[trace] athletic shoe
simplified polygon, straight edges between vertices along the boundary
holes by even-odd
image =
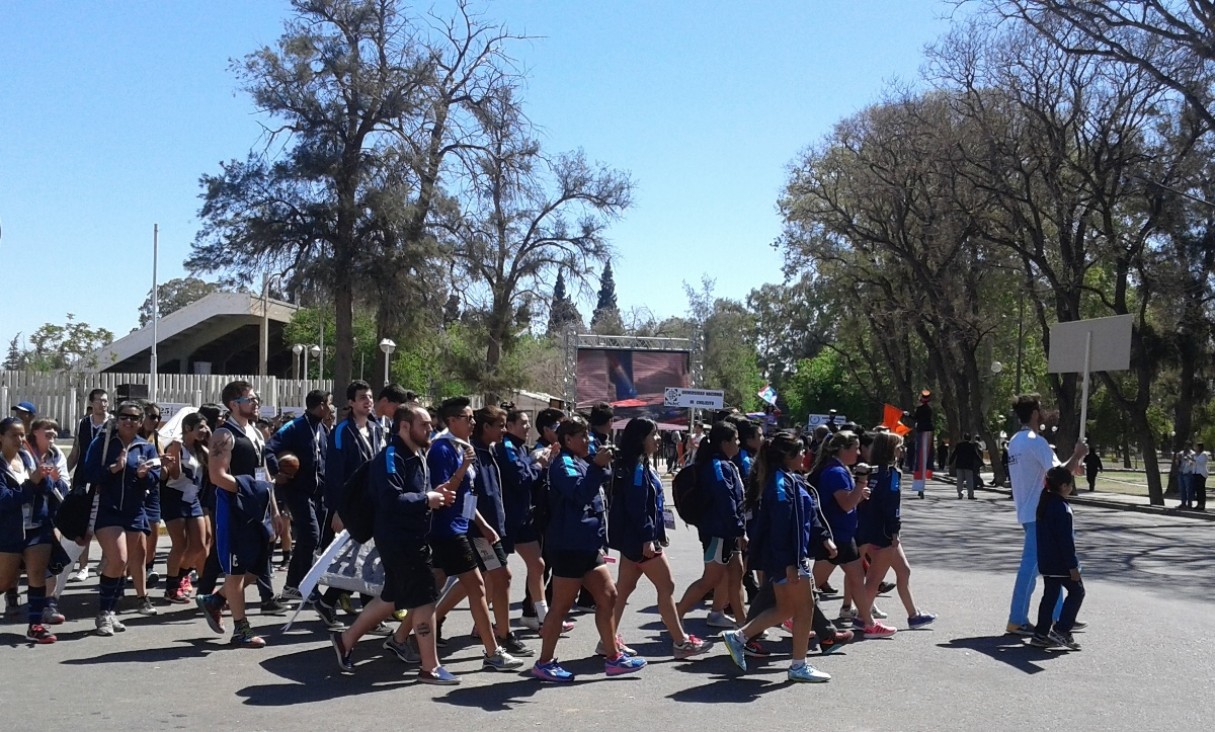
[[[281,600],[286,601],[302,601],[302,596],[298,588],[292,587],[285,587],[280,596]]]
[[[630,648],[625,644],[621,635],[617,634],[615,638],[616,649],[618,653],[623,653],[627,655],[637,655],[636,651]],[[602,645],[602,640],[596,645],[595,654],[602,656],[607,656]]]
[[[561,667],[555,658],[547,664],[537,662],[532,669],[532,675],[541,680],[561,683],[574,681],[574,675]]]
[[[858,617],[853,617],[851,621],[851,626],[853,631],[859,632],[863,632],[865,627],[864,622]]]
[[[877,605],[873,605],[871,609],[871,613],[873,618],[878,620],[885,619],[889,618],[888,613],[882,611]]]
[[[807,683],[822,683],[830,680],[831,676],[825,672],[819,670],[808,664],[802,664],[801,666],[795,667],[790,667],[787,673],[788,680],[792,682]]]
[[[421,664],[421,659],[420,654],[414,643],[412,636],[411,636],[401,643],[397,643],[394,638],[390,637],[386,639],[382,645],[383,648],[395,654],[398,659],[404,663],[412,665]]]
[[[20,609],[20,603],[18,593],[16,589],[10,589],[5,594],[5,601],[6,605],[5,614],[5,618],[18,616]]]
[[[520,618],[520,622],[523,627],[535,631],[540,629],[541,625],[538,616],[529,616],[525,615]]]
[[[1029,645],[1037,648],[1046,649],[1052,648],[1056,645],[1046,637],[1035,634],[1029,639]]]
[[[922,500],[925,496],[923,491],[917,493],[918,498]]]
[[[792,618],[791,618],[784,621],[781,626],[787,633],[792,634],[793,632],[793,622]]]
[[[1062,633],[1053,629],[1048,634],[1049,640],[1056,644],[1076,651],[1081,650],[1080,644],[1075,641],[1071,633]]]
[[[68,574],[68,582],[81,582],[86,581],[90,575],[90,569],[86,566]]]
[[[1035,630],[1034,626],[1027,623],[1022,625],[1017,625],[1010,622],[1006,627],[1006,635],[1015,635],[1025,637],[1031,637],[1035,634]]]
[[[879,594],[887,594],[895,589],[897,585],[895,582],[883,581],[879,583]]]
[[[181,577],[180,584],[180,588],[183,594],[188,598],[192,596],[195,591],[190,574],[186,574]]]
[[[513,631],[506,636],[497,639],[500,647],[513,656],[518,657],[533,657],[535,652],[524,644]]]
[[[839,594],[838,590],[829,584],[829,582],[824,582],[823,584],[818,586],[818,590],[821,594],[826,595],[835,595]]]
[[[57,641],[56,635],[51,634],[42,624],[32,624],[27,628],[26,639],[36,644],[51,644]]]
[[[440,666],[433,671],[419,670],[418,677],[418,682],[435,685],[458,685],[461,683],[459,678]]]
[[[342,638],[342,632],[330,631],[330,637],[331,645],[335,653],[340,670],[344,673],[352,673],[354,670],[354,664],[352,658],[352,650],[345,647]]]
[[[119,620],[114,612],[109,612],[110,620],[114,631],[121,633],[126,631],[126,626]]]
[[[840,609],[838,617],[840,621],[846,622],[854,620],[856,617],[856,612],[851,606],[845,606]]]
[[[260,648],[265,647],[266,641],[260,636],[255,634],[250,627],[246,626],[247,627],[235,629],[232,637],[229,643],[232,645],[237,645],[254,648]]]
[[[866,627],[863,632],[867,638],[887,638],[891,637],[897,633],[897,629],[893,627],[884,625],[876,621],[873,625]]]
[[[746,645],[746,640],[738,630],[729,630],[721,633],[721,637],[730,657],[737,666],[743,671],[747,670],[745,651]]]
[[[385,636],[392,636],[395,630],[388,624],[383,621],[368,631],[368,635]]]
[[[684,660],[697,655],[707,652],[710,648],[710,644],[704,640],[692,635],[687,635],[684,643],[680,644],[673,644],[673,655],[676,660]]]
[[[273,597],[261,603],[260,608],[261,615],[286,615],[289,609],[288,605],[282,601],[280,597]]]
[[[154,616],[158,614],[158,610],[152,603],[151,598],[145,595],[141,598],[137,598],[139,604],[136,609],[136,612],[141,615],[148,616]]]
[[[734,617],[728,615],[723,612],[715,611],[710,611],[707,617],[706,623],[708,627],[715,628],[734,629],[738,627],[737,623]]]
[[[214,595],[202,594],[195,597],[195,603],[202,612],[211,630],[215,633],[221,635],[225,633],[222,616],[222,604],[216,604]]]
[[[353,606],[351,596],[347,593],[343,593],[339,596],[337,605],[345,615],[357,615],[358,611]]]
[[[1086,629],[1089,625],[1087,623],[1079,620],[1073,621],[1072,631],[1078,631]]]
[[[515,658],[501,648],[498,648],[493,655],[485,654],[483,658],[482,670],[503,671],[509,671],[521,668],[525,665],[523,661]]]
[[[166,589],[165,596],[165,600],[172,604],[190,604],[190,599],[180,587],[177,588]]]
[[[615,659],[605,659],[604,664],[605,673],[609,676],[616,676],[636,672],[645,667],[647,663],[644,659],[624,653],[620,653]]]
[[[331,630],[345,626],[339,620],[337,616],[337,611],[335,607],[327,604],[324,600],[318,598],[314,604],[314,608],[327,627]]]
[[[44,608],[41,619],[42,625],[58,625],[64,623],[66,619],[64,615],[58,611],[55,607],[48,606]]]
[[[147,587],[151,587],[157,584],[160,579],[160,575],[152,567],[146,568],[145,581]]]
[[[743,650],[744,656],[755,658],[767,658],[771,656],[771,651],[761,644],[759,640],[755,639],[746,643]]]
[[[910,629],[919,629],[927,626],[933,623],[937,618],[936,614],[928,613],[917,613],[917,614],[908,618],[908,625]]]
[[[830,654],[838,650],[845,644],[852,642],[856,636],[852,631],[844,629],[836,631],[833,638],[821,640],[819,644],[820,652],[824,655]]]
[[[113,614],[106,612],[100,612],[95,619],[95,626],[97,635],[109,637],[115,635],[115,630],[111,615]]]

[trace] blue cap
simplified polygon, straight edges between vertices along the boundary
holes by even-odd
[[[37,408],[33,403],[26,401],[22,401],[12,408],[12,411],[23,411],[32,414],[37,414]]]

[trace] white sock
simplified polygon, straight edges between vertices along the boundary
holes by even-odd
[[[543,624],[547,615],[548,609],[547,601],[535,601],[533,604],[535,609],[538,621]]]

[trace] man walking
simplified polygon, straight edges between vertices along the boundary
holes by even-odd
[[[1208,469],[1209,457],[1205,450],[1203,443],[1198,443],[1193,458],[1193,473],[1191,477],[1192,491],[1195,510],[1205,511],[1206,491],[1206,484],[1208,476]]]

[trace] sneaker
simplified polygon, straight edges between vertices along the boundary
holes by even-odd
[[[746,671],[747,669],[745,652],[746,640],[739,631],[733,630],[729,630],[723,632],[720,636],[732,660],[741,670]]]
[[[886,619],[889,617],[887,612],[882,611],[877,605],[873,605],[871,609],[871,614],[874,619],[879,620]]]
[[[127,628],[117,617],[114,612],[110,612],[110,621],[115,632],[125,632]]]
[[[1088,627],[1087,623],[1079,620],[1073,621],[1072,631],[1078,631],[1086,629]]]
[[[1052,648],[1056,645],[1046,637],[1035,634],[1029,639],[1029,645],[1037,648],[1046,649]]]
[[[646,666],[647,662],[641,658],[621,652],[615,659],[605,659],[604,664],[604,669],[607,676],[617,676],[637,672]]]
[[[617,634],[615,640],[617,652],[632,656],[633,655],[637,655],[636,651],[630,648],[625,644],[621,635]],[[596,645],[595,654],[602,656],[607,656],[602,645],[602,640]]]
[[[149,566],[146,570],[145,579],[147,587],[151,587],[157,584],[160,579],[159,573]]]
[[[17,590],[11,589],[5,593],[5,618],[16,617],[20,611],[20,605],[19,596]]]
[[[273,597],[261,603],[260,608],[261,615],[286,615],[289,609],[288,605],[282,601],[281,597]]]
[[[757,639],[747,642],[742,651],[746,657],[759,658],[767,658],[771,656],[771,651],[761,644],[760,640]]]
[[[836,631],[833,638],[821,640],[819,644],[820,652],[824,655],[828,655],[838,650],[845,644],[852,642],[856,635],[850,630],[844,629]]]
[[[493,655],[485,654],[483,658],[483,662],[482,666],[483,670],[502,671],[508,671],[523,668],[524,662],[512,656],[501,648],[498,648]]]
[[[524,644],[513,631],[506,636],[497,639],[500,647],[513,656],[518,657],[533,657],[535,652]]]
[[[561,667],[556,659],[554,659],[546,664],[537,662],[532,669],[532,675],[541,680],[561,683],[574,681],[574,675]]]
[[[257,648],[265,647],[266,641],[260,636],[254,633],[251,627],[245,626],[246,627],[234,629],[233,637],[229,640],[231,645],[238,645],[246,647]]]
[[[535,631],[539,630],[541,624],[537,616],[525,616],[520,617],[520,623],[524,628]]]
[[[322,620],[329,629],[332,630],[345,626],[338,620],[336,607],[329,605],[322,599],[318,599],[314,604],[314,608]]]
[[[673,644],[673,655],[676,660],[684,660],[708,651],[710,647],[709,643],[693,635],[688,635],[684,643],[680,644]]]
[[[441,665],[433,671],[419,670],[418,677],[418,682],[435,685],[458,685],[461,683],[459,678],[445,669]]]
[[[51,634],[42,624],[33,624],[28,627],[25,637],[29,640],[36,644],[51,644],[57,641],[56,635]]]
[[[303,598],[298,588],[292,587],[285,587],[280,595],[280,599],[284,601],[302,601]]]
[[[368,635],[385,636],[392,636],[395,630],[386,622],[383,621],[368,631]]]
[[[780,626],[788,633],[793,635],[793,621],[791,618],[784,621]]]
[[[792,682],[807,683],[821,683],[829,681],[832,677],[827,673],[819,670],[808,664],[802,664],[801,666],[795,667],[790,667],[787,673],[788,680]]]
[[[820,594],[827,595],[835,595],[839,594],[838,590],[831,585],[827,582],[822,583],[824,584],[818,586],[818,590]]]
[[[331,645],[335,653],[339,668],[344,673],[352,673],[354,670],[354,664],[352,658],[352,650],[345,647],[342,638],[342,632],[330,631],[330,637]]]
[[[404,663],[412,665],[421,664],[421,659],[420,654],[414,643],[413,637],[411,636],[401,643],[397,643],[394,638],[390,637],[386,639],[382,645],[384,649],[390,651],[395,654],[398,659]]]
[[[178,587],[173,589],[166,590],[165,596],[165,600],[172,604],[189,604],[190,600],[182,588]]]
[[[96,634],[102,636],[108,637],[115,635],[115,630],[112,619],[111,614],[107,612],[101,612],[96,616],[95,621]]]
[[[851,626],[852,630],[859,633],[864,631],[865,626],[863,621],[858,617],[853,617],[851,621]]]
[[[354,608],[350,594],[344,593],[339,596],[337,606],[341,609],[344,614],[353,616],[358,614],[358,611]]]
[[[873,625],[866,627],[863,631],[867,638],[888,638],[893,636],[897,633],[897,629],[893,627],[884,625],[876,621]]]
[[[707,617],[706,623],[708,627],[715,628],[734,629],[738,627],[735,618],[719,611],[710,611]]]
[[[70,573],[68,577],[68,582],[83,582],[90,578],[90,569],[86,566]]]
[[[895,582],[883,581],[879,583],[878,592],[883,595],[889,593],[894,590],[897,586]]]
[[[211,630],[215,633],[221,635],[225,633],[222,616],[222,605],[215,602],[214,595],[201,594],[195,597],[195,603],[202,612]]]
[[[576,621],[572,619],[565,619],[562,624],[562,633],[570,633],[575,629],[576,625]]]
[[[41,618],[42,625],[56,625],[63,624],[66,620],[65,616],[54,607],[48,606],[44,608]]]
[[[917,614],[908,618],[908,625],[910,629],[919,629],[927,626],[931,624],[936,620],[937,616],[936,614],[928,613],[917,613]]]
[[[1049,640],[1056,644],[1076,651],[1081,650],[1080,644],[1075,641],[1071,633],[1062,633],[1052,629],[1048,635]]]
[[[138,614],[146,616],[154,616],[158,614],[158,610],[152,603],[151,598],[146,595],[140,598],[137,598],[138,604],[136,611]]]
[[[838,619],[843,622],[849,622],[856,618],[856,611],[850,606],[840,608]]]
[[[194,594],[195,590],[189,574],[188,574],[181,577],[180,588],[185,597],[189,598]]]
[[[1017,625],[1010,622],[1006,627],[1006,635],[1015,635],[1025,637],[1031,637],[1035,634],[1035,630],[1034,626],[1027,623],[1022,625]]]

